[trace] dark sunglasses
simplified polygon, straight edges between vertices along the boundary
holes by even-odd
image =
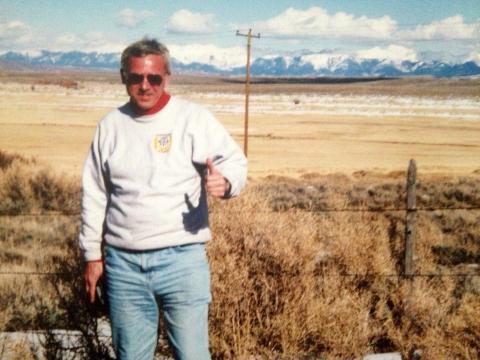
[[[163,76],[156,74],[150,74],[146,75],[135,73],[127,73],[126,76],[127,83],[131,85],[135,85],[139,84],[143,82],[145,77],[147,78],[148,82],[152,85],[158,85],[162,84],[163,80]]]

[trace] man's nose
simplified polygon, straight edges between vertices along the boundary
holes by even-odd
[[[148,76],[144,76],[142,81],[141,83],[141,87],[142,89],[146,89],[150,87],[150,84],[147,77]]]

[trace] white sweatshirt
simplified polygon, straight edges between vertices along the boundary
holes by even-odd
[[[153,115],[137,116],[133,113],[129,103],[113,111],[99,122],[83,171],[80,246],[87,261],[101,259],[101,243],[103,238],[107,244],[122,248],[134,250],[146,250],[211,240],[211,234],[208,225],[208,212],[206,195],[203,179],[207,158],[211,158],[219,171],[231,184],[230,196],[236,196],[246,183],[247,161],[241,150],[225,129],[207,109],[172,96],[165,107]]]

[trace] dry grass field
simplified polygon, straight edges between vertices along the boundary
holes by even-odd
[[[275,174],[297,176],[302,173],[314,171],[322,173],[343,172],[349,173],[360,170],[391,171],[405,169],[410,158],[415,158],[420,168],[428,172],[467,173],[479,168],[478,156],[480,149],[480,79],[446,80],[424,79],[399,79],[354,83],[284,84],[253,84],[250,106],[249,137],[250,175],[254,177]],[[104,114],[127,100],[125,91],[114,73],[53,73],[47,74],[0,74],[0,148],[45,160],[58,170],[78,177],[96,124]],[[205,79],[180,77],[172,79],[170,93],[202,103],[209,107],[236,138],[239,144],[243,144],[243,122],[244,100],[242,83],[213,78]]]
[[[381,209],[404,209],[406,165],[412,156],[419,164],[418,208],[480,208],[480,80],[399,79],[357,83],[266,84],[264,79],[254,86],[251,100],[250,181],[243,195],[228,202],[211,200],[211,222],[215,236],[208,247],[211,264],[213,301],[210,313],[211,348],[214,359],[358,359],[367,353],[398,351],[407,359],[420,350],[422,359],[478,359],[480,355],[480,210],[418,211],[416,273],[421,275],[411,280],[403,276],[405,211],[377,211]],[[126,100],[124,89],[116,83],[115,73],[0,74],[0,273],[53,271],[56,276],[6,274],[0,276],[0,331],[61,328],[80,330],[84,335],[78,358],[108,359],[108,352],[92,338],[95,322],[94,311],[85,307],[77,246],[80,170],[96,123],[103,114]],[[243,85],[233,80],[194,78],[175,78],[170,92],[206,104],[242,144],[243,114]],[[49,358],[59,358],[58,345],[51,341],[46,347]],[[19,359],[35,358],[28,347],[17,349]],[[0,359],[8,346],[0,340]],[[362,209],[367,211],[329,211],[333,209]],[[168,350],[161,347],[159,353],[168,354]]]
[[[359,172],[351,175],[307,173],[295,178],[270,175],[263,179],[253,179],[243,195],[228,202],[211,200],[211,222],[215,236],[207,248],[211,264],[213,301],[210,313],[211,348],[214,359],[351,359],[373,352],[400,351],[406,359],[416,350],[422,351],[422,359],[478,359],[480,339],[478,309],[480,305],[480,211],[467,210],[418,212],[416,273],[421,275],[410,280],[403,276],[404,211],[376,212],[383,208],[402,208],[405,195],[403,172],[380,174]],[[80,330],[84,335],[78,358],[108,359],[108,352],[95,341],[95,311],[86,307],[81,273],[82,265],[76,242],[78,228],[79,188],[74,179],[56,174],[38,162],[2,152],[0,156],[0,239],[2,249],[0,261],[0,328],[5,331],[60,328]],[[461,177],[438,175],[423,176],[418,186],[418,204],[419,208],[438,207],[480,207],[479,173]],[[46,343],[49,359],[59,355],[58,343]],[[364,209],[368,211],[331,213],[332,208]],[[18,358],[34,358],[25,347]],[[10,345],[0,342],[0,353]],[[19,275],[14,272],[38,273],[36,275]],[[168,354],[168,348],[159,348],[159,353]],[[58,274],[48,276],[42,272]]]

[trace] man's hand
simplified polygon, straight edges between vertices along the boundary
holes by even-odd
[[[208,171],[206,178],[206,187],[207,193],[215,197],[223,197],[229,194],[230,188],[230,184],[223,176],[214,165],[212,160],[209,157],[206,162],[207,167]]]
[[[103,273],[104,269],[103,260],[98,260],[96,261],[90,261],[86,262],[84,275],[86,286],[86,291],[88,295],[90,302],[93,303],[95,302],[96,286],[99,279]]]

